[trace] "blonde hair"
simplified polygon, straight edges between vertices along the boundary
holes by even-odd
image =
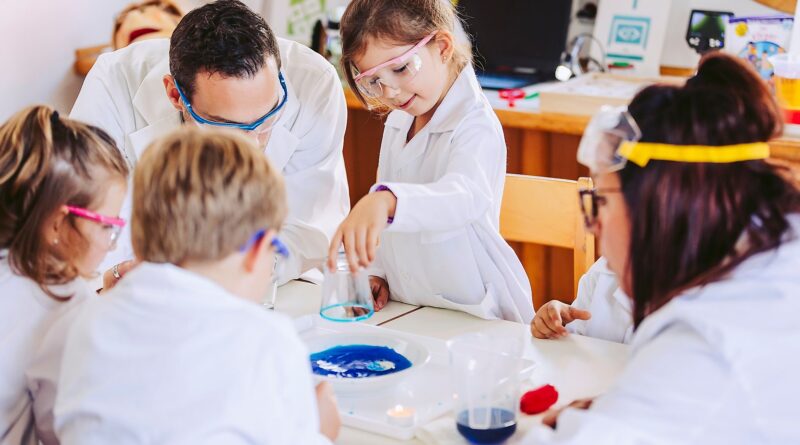
[[[67,283],[80,275],[71,258],[62,258],[43,238],[45,222],[66,204],[90,209],[104,196],[105,184],[111,179],[126,180],[128,173],[127,164],[114,142],[107,134],[98,128],[62,117],[49,106],[39,105],[26,108],[18,112],[0,127],[0,249],[8,249],[9,262],[14,271],[38,283],[47,294],[57,300],[68,300],[69,296],[56,296],[46,286]],[[74,240],[78,245],[62,246],[64,251],[75,252],[86,248],[86,240],[79,236]],[[73,214],[65,218],[78,235]]]
[[[238,250],[259,230],[267,228],[278,231],[287,213],[287,207],[283,179],[253,142],[242,135],[228,131],[200,129],[187,126],[151,144],[141,158],[134,173],[132,232],[132,244],[137,258],[147,262],[180,264],[186,261],[213,261],[222,259]]]
[[[452,3],[448,0],[352,0],[348,6],[341,20],[341,34],[343,51],[341,61],[342,70],[349,86],[358,99],[368,108],[379,113],[385,113],[390,110],[378,100],[366,98],[360,91],[354,81],[355,75],[354,59],[365,52],[368,38],[384,39],[402,45],[414,45],[432,33],[439,31],[447,31],[454,35],[454,53],[449,62],[451,69],[456,75],[473,60],[470,50],[466,45],[457,43],[455,36],[457,23],[460,19]]]

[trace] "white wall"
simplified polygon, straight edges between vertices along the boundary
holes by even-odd
[[[126,0],[0,0],[0,122],[4,121],[12,114],[24,106],[37,103],[49,104],[64,112],[69,112],[83,79],[72,72],[75,48],[98,45],[109,41],[114,15],[130,1]]]

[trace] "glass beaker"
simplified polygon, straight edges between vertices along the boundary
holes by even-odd
[[[516,422],[520,388],[521,356],[523,348],[522,338],[494,335],[490,332],[464,334],[448,342],[450,354],[451,368],[455,391],[454,409],[457,429],[470,443],[487,444],[495,444],[504,442],[516,432]]]
[[[262,297],[262,306],[266,309],[273,310],[275,306],[279,277],[283,272],[283,260],[279,261],[278,255],[274,255],[274,261],[273,270],[270,278],[271,282],[266,294]]]
[[[320,311],[320,315],[327,320],[341,322],[349,322],[366,320],[374,314],[374,304],[368,277],[366,271],[361,269],[354,273],[350,271],[344,252],[339,252],[336,268],[333,272],[324,266],[324,279],[322,285],[322,295]]]

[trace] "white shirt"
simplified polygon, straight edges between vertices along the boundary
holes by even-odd
[[[288,100],[266,148],[266,154],[274,166],[285,175],[289,212],[281,234],[291,253],[279,282],[285,282],[322,263],[327,255],[330,238],[349,210],[349,194],[342,153],[347,110],[341,83],[332,65],[311,50],[295,42],[278,39],[283,73],[287,84]],[[70,117],[95,125],[107,131],[116,140],[132,167],[151,142],[181,125],[180,114],[174,109],[166,95],[162,79],[169,71],[168,61],[169,39],[153,39],[135,43],[112,53],[101,55],[85,80]],[[104,268],[133,257],[129,224],[123,231],[116,250],[110,253],[103,264]],[[131,210],[131,187],[122,210],[122,216],[129,219]]]
[[[0,251],[0,444],[21,444],[37,443],[34,431],[33,404],[42,404],[43,400],[33,399],[29,391],[26,375],[26,371],[36,360],[38,347],[48,328],[59,316],[63,308],[73,303],[60,303],[49,296],[32,280],[17,274],[11,268],[5,251]],[[72,296],[72,301],[79,301],[92,293],[83,280],[77,279],[67,285],[50,286],[50,291],[62,297]]]
[[[319,432],[317,408],[308,354],[289,319],[230,294],[211,280],[172,265],[142,263],[106,295],[86,301],[67,333],[55,410],[56,431],[63,445],[152,444],[239,444],[280,445],[294,443],[308,445],[331,443]]]
[[[568,409],[560,415],[556,432],[542,426],[532,430],[526,444],[726,444],[800,444],[797,403],[800,398],[800,388],[795,379],[800,372],[800,267],[800,214],[791,218],[794,232],[791,239],[777,249],[754,256],[742,263],[725,279],[685,292],[646,318],[637,329],[633,339],[631,359],[617,382],[605,395],[598,397],[588,411]]]
[[[499,215],[506,171],[506,147],[500,123],[478,84],[473,68],[468,65],[460,74],[435,112],[429,123],[406,144],[407,133],[415,118],[404,111],[394,111],[387,117],[379,160],[379,184],[388,187],[398,199],[394,220],[382,234],[376,263],[370,273],[386,277],[393,299],[413,304],[457,309],[483,318],[496,318],[529,323],[533,316],[531,289],[527,276],[515,253],[499,234]]]
[[[566,325],[568,331],[574,333],[615,342],[629,344],[633,336],[632,305],[630,298],[620,288],[615,274],[608,269],[606,259],[602,257],[580,278],[577,296],[571,306],[591,312],[590,320],[576,320]]]

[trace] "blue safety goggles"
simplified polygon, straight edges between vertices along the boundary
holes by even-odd
[[[265,115],[250,124],[246,124],[229,122],[221,122],[208,120],[198,115],[193,109],[191,104],[185,95],[177,80],[174,79],[174,84],[179,93],[181,100],[191,116],[198,124],[237,129],[249,132],[257,131],[259,133],[265,132],[269,130],[274,126],[274,122],[267,122],[271,118],[276,117],[277,113],[283,108],[288,100],[288,93],[286,83],[282,73],[279,73],[279,80],[282,90],[282,97],[278,105],[272,110]]]
[[[247,243],[240,248],[240,252],[245,252],[250,249],[253,245],[259,241],[266,235],[267,229],[259,229],[247,242]],[[276,252],[280,255],[284,257],[289,257],[289,252],[287,247],[276,235],[271,242],[271,246],[275,248]]]

